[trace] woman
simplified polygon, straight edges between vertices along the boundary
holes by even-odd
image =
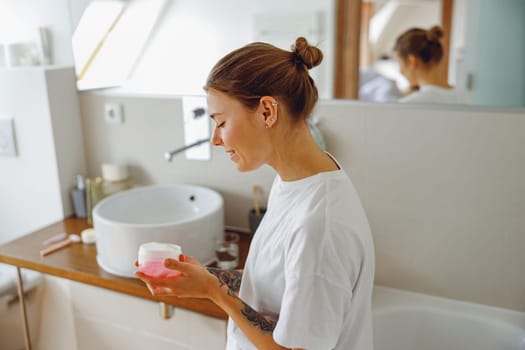
[[[448,78],[441,69],[440,65],[443,55],[443,49],[440,40],[443,36],[443,32],[440,27],[435,26],[428,30],[414,28],[407,31],[397,38],[394,49],[398,57],[401,73],[408,79],[410,86],[410,94],[400,99],[399,102],[416,103],[430,103],[463,104],[467,103],[466,97],[461,93],[448,84]]]
[[[369,225],[359,198],[349,178],[332,157],[320,149],[311,136],[306,121],[318,98],[317,90],[308,70],[321,63],[322,53],[318,48],[310,46],[304,38],[298,38],[291,52],[263,43],[254,43],[233,51],[220,60],[211,71],[205,87],[210,115],[216,124],[212,139],[214,145],[223,147],[240,171],[249,171],[268,163],[277,173],[270,194],[266,213],[254,236],[243,272],[203,267],[192,258],[181,255],[181,261],[166,259],[165,266],[182,272],[182,277],[162,281],[137,273],[155,295],[170,295],[211,299],[229,315],[227,349],[372,349],[371,298],[374,273],[374,251]]]

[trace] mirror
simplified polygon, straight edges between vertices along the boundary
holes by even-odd
[[[77,68],[77,76],[91,62],[78,85],[80,90],[112,86],[118,86],[125,91],[183,95],[202,94],[202,86],[212,65],[226,53],[249,42],[258,40],[272,43],[279,47],[288,48],[297,36],[302,35],[320,47],[325,55],[323,63],[311,71],[323,100],[334,97],[334,78],[338,73],[334,63],[335,14],[338,0],[304,0],[276,1],[248,0],[240,2],[234,0],[208,1],[175,0],[123,1],[69,0],[73,25],[83,22],[86,9],[95,2],[118,3],[111,11],[101,11],[109,15],[103,18],[95,13],[87,26],[103,28],[94,42],[86,39],[76,40],[87,53]],[[472,104],[511,107],[525,107],[525,43],[524,0],[453,0],[448,76],[450,84],[466,92]],[[368,45],[361,46],[361,77],[364,82],[369,71],[378,72],[390,83],[395,80],[395,87],[402,91],[408,85],[400,74],[397,62],[392,59],[392,50],[396,37],[411,26],[428,28],[441,22],[441,0],[378,0],[361,3],[369,7]],[[375,102],[387,102],[393,98],[377,98]],[[93,80],[91,74],[99,75],[99,81]]]

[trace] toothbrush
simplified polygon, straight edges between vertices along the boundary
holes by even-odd
[[[75,234],[70,234],[67,238],[44,249],[40,251],[40,255],[43,257],[51,253],[68,246],[72,244],[73,243],[78,243],[81,241],[81,237],[79,235]]]
[[[43,241],[42,244],[44,246],[64,240],[66,237],[67,239],[67,234],[64,232],[57,234]]]

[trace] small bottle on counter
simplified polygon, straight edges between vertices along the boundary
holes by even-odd
[[[73,203],[74,212],[76,217],[81,218],[87,218],[86,201],[86,190],[84,177],[81,175],[77,175],[76,182],[76,187],[72,190],[71,194]]]
[[[101,177],[97,177],[93,178],[86,178],[86,200],[87,218],[87,222],[92,225],[92,213],[93,209],[98,202],[104,198],[103,189],[102,190],[103,185],[103,181]]]
[[[102,177],[98,176],[94,178],[86,178],[86,190],[87,222],[92,225],[92,211],[99,201],[112,194],[132,188],[133,184],[128,175],[127,165],[104,163],[102,165]]]
[[[106,196],[125,190],[132,188],[133,184],[129,178],[128,173],[127,166],[118,164],[104,163],[102,166],[103,190],[102,189],[104,196]]]

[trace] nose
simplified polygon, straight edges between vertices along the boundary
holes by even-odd
[[[216,127],[215,126],[211,140],[211,143],[215,146],[221,146],[223,143],[221,138],[219,135],[218,128]]]

